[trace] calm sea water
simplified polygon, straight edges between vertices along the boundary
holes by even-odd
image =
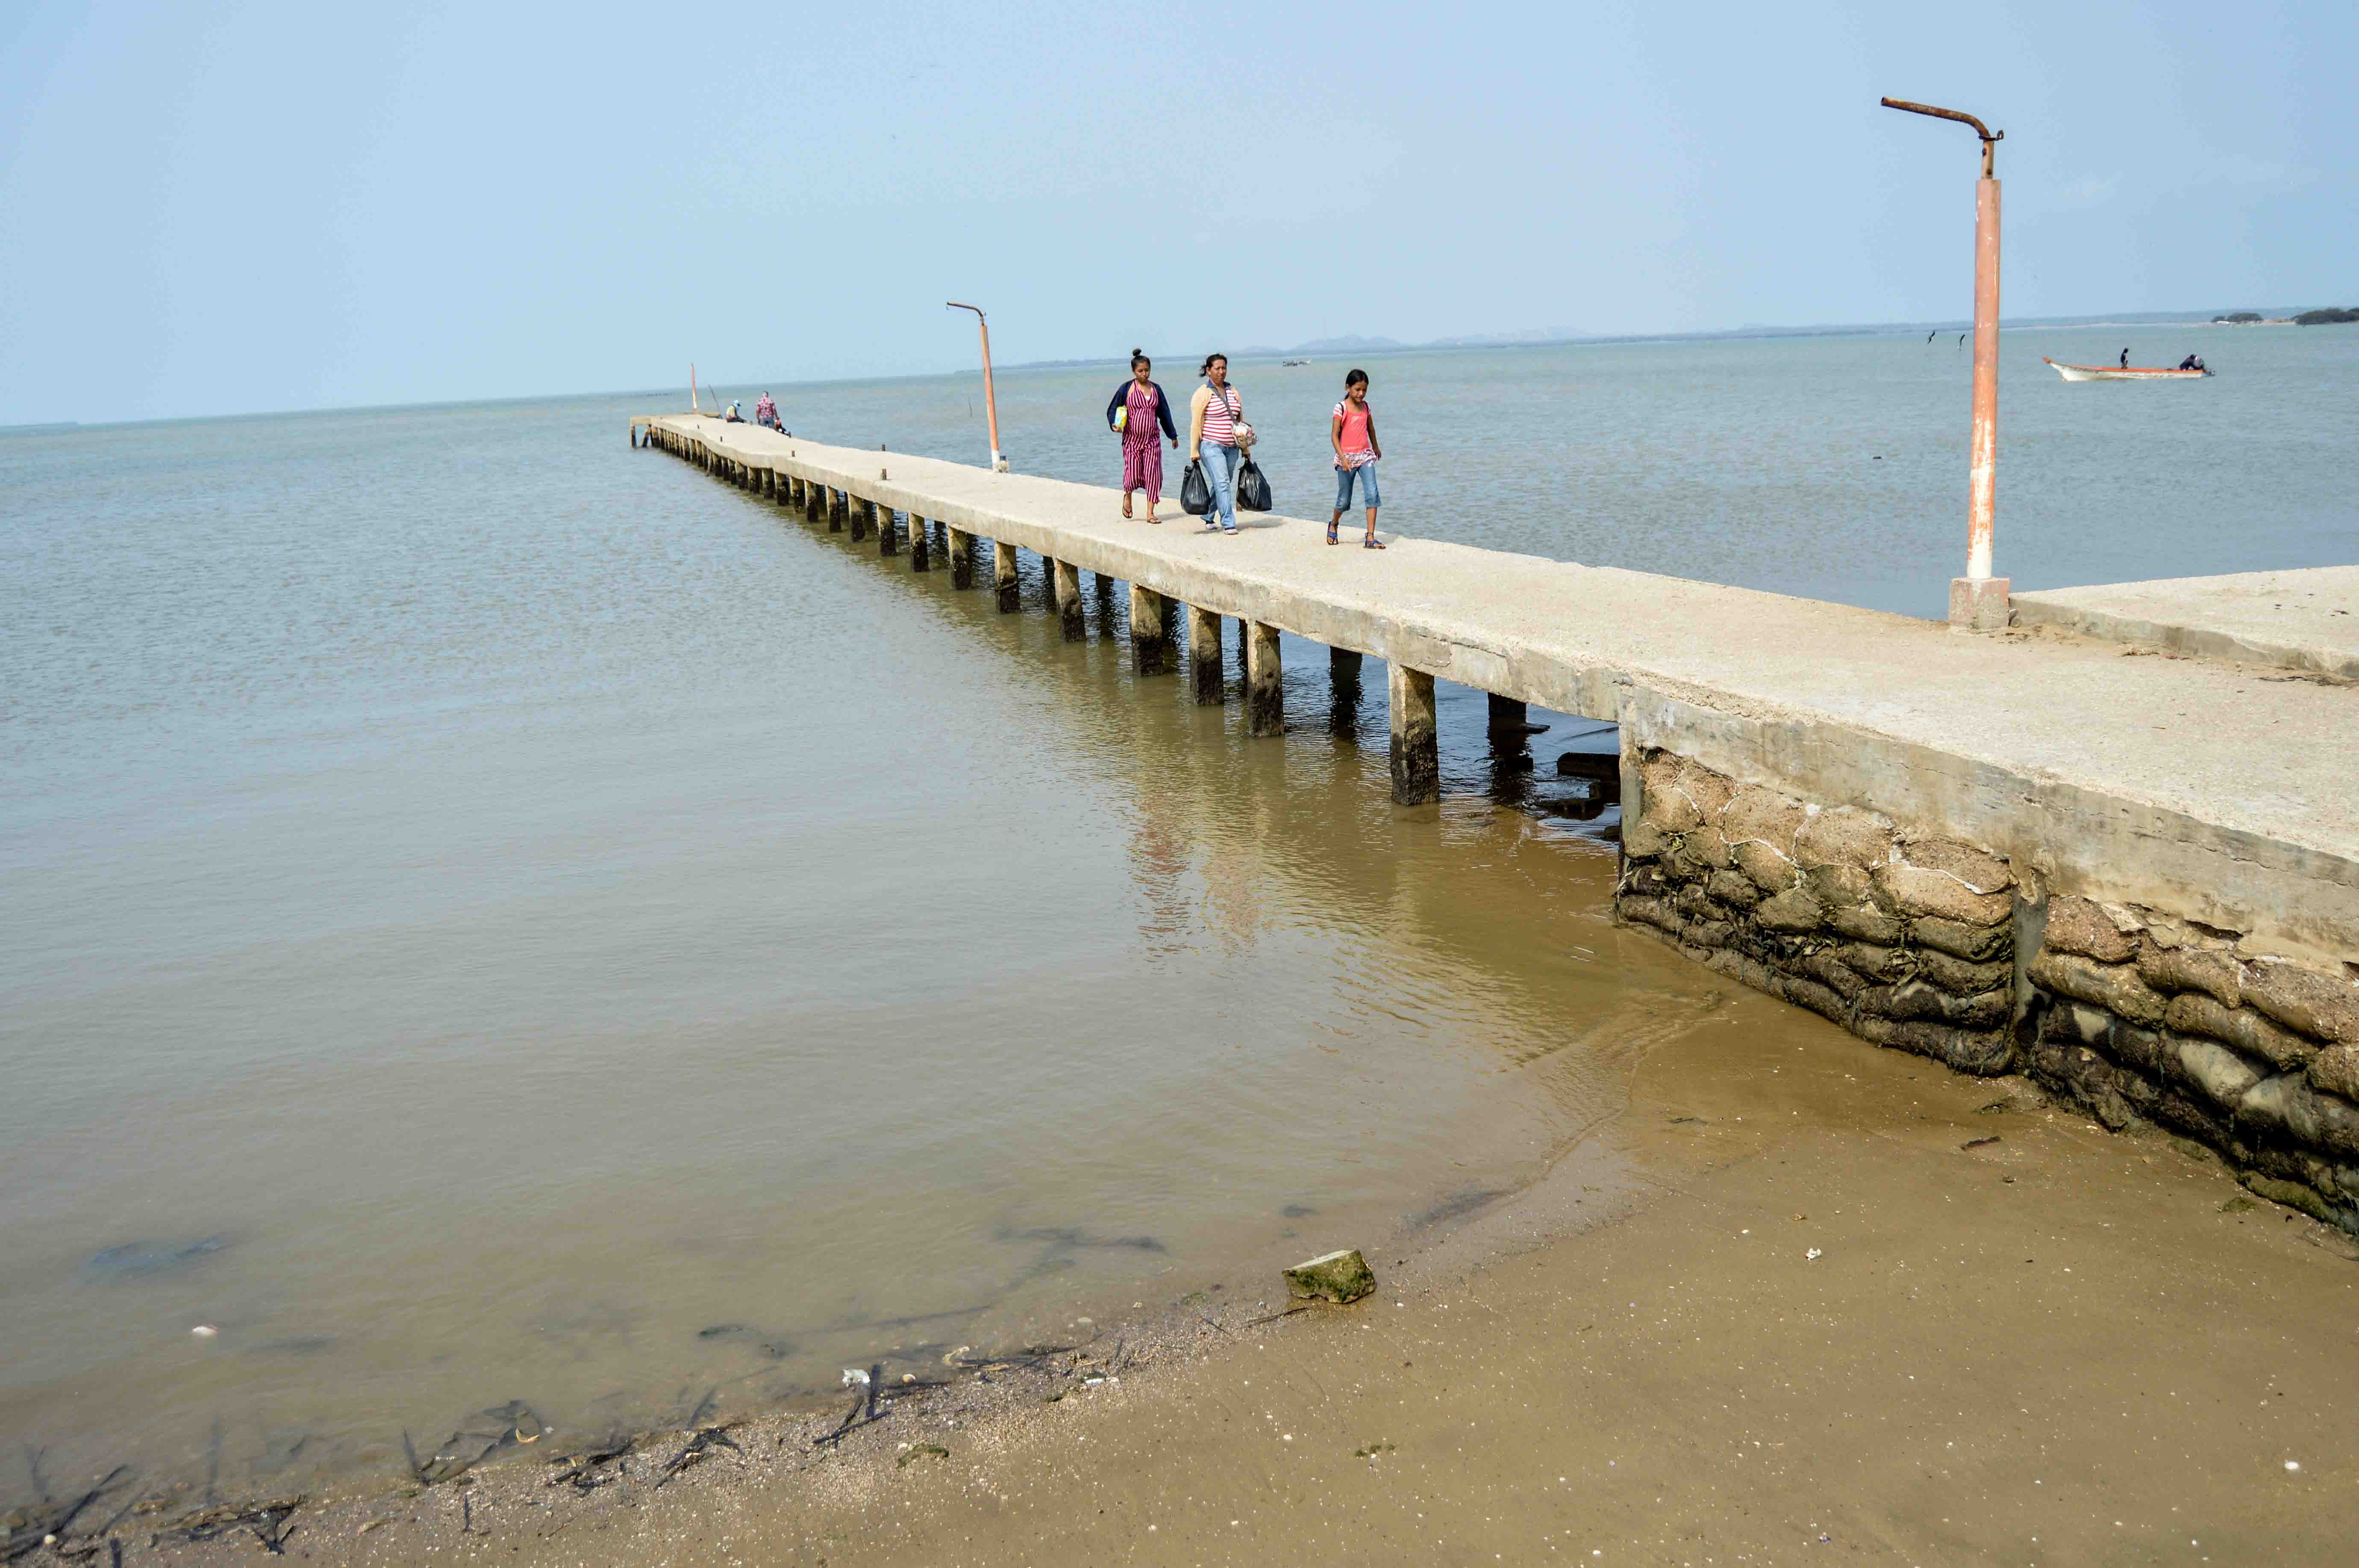
[[[1479,694],[1444,687],[1445,802],[1402,813],[1386,800],[1382,671],[1343,701],[1315,648],[1289,643],[1285,741],[1248,741],[1239,718],[1128,674],[1115,593],[1071,646],[1035,611],[1015,617],[625,443],[626,416],[678,401],[646,395],[186,423],[0,439],[0,1430],[47,1450],[53,1477],[122,1462],[233,1489],[398,1465],[404,1427],[425,1446],[511,1399],[576,1434],[814,1393],[849,1365],[936,1366],[946,1352],[1067,1336],[1201,1288],[1263,1291],[1276,1265],[1341,1242],[1391,1245],[1524,1180],[1613,1115],[1633,1055],[1704,1015],[1717,985],[1607,922],[1613,814],[1589,815],[1549,765],[1560,749],[1611,751],[1612,734],[1556,714],[1533,775],[1487,752]],[[1373,362],[1391,522],[1407,532],[1934,612],[1956,565],[1965,367],[1951,347],[1883,338],[1389,356]],[[2197,387],[2063,387],[2036,358],[2109,358],[2113,338],[2010,335],[1999,560],[2023,586],[2352,559],[2359,492],[2339,452],[2359,335],[2184,333],[2223,373]],[[798,432],[975,459],[981,414],[966,378],[777,389]],[[1003,441],[1021,469],[1103,479],[1114,465],[1098,415],[1117,370],[1003,376]],[[1315,513],[1329,492],[1322,422],[1343,366],[1238,366],[1284,512]]]

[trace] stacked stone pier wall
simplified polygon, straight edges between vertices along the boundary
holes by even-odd
[[[1870,1043],[1926,1055],[1961,1072],[1988,1076],[2020,1072],[2114,1130],[2152,1123],[2216,1152],[2251,1190],[2359,1236],[2359,963],[2336,968],[2254,949],[2243,933],[2149,908],[2053,890],[2037,871],[1952,837],[1916,830],[1856,806],[1824,807],[1756,784],[1745,784],[1662,749],[1636,757],[1643,804],[1625,820],[1617,914],[1718,972],[1821,1014]]]

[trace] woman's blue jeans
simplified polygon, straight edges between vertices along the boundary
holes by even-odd
[[[1238,460],[1238,449],[1234,446],[1223,446],[1209,441],[1201,443],[1201,467],[1211,490],[1212,503],[1204,519],[1209,525],[1217,517],[1221,526],[1233,532],[1236,528],[1234,504],[1234,475]]]

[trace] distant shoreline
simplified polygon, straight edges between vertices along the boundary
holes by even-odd
[[[1492,334],[1480,341],[1459,337],[1410,344],[1378,339],[1314,339],[1314,344],[1351,343],[1354,346],[1252,347],[1231,351],[1239,362],[1299,358],[1324,365],[1347,358],[1426,353],[1491,352],[1548,348],[1875,337],[1971,330],[1970,319],[1753,327],[1680,332],[1605,333],[1529,339],[1515,333]],[[620,388],[283,409],[258,409],[92,423],[65,420],[0,427],[0,436],[66,434],[136,426],[498,406],[638,396],[669,397],[664,389]],[[2001,319],[2005,332],[2095,329],[2148,330],[2284,324],[2299,308],[2269,308],[2262,323],[2221,323],[2217,311],[2148,312],[2101,317],[2060,317]],[[796,378],[779,376],[708,378],[705,389],[810,388],[857,383],[917,380],[963,373],[969,366],[950,369]],[[1122,353],[1032,360],[998,364],[999,373],[1124,366]]]
[[[1450,338],[1415,344],[1378,339],[1321,341],[1288,348],[1256,345],[1237,350],[1230,356],[1241,362],[1296,358],[1325,362],[1343,357],[1476,351],[1504,351],[1527,349],[1669,342],[1717,342],[1840,337],[1904,336],[1912,332],[1955,332],[1972,330],[1971,319],[1757,326],[1680,332],[1582,333],[1560,337],[1529,337],[1503,333],[1484,339]],[[2288,308],[2256,323],[2228,323],[2202,311],[2137,313],[2118,316],[2002,319],[2002,332],[2119,328],[2124,330],[2289,324],[2295,310]],[[1102,356],[1023,361],[997,367],[1005,371],[1070,369],[1124,364],[1121,354]],[[890,378],[835,377],[832,381]]]

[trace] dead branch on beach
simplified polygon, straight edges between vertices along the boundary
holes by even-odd
[[[177,1520],[152,1538],[192,1543],[209,1541],[240,1531],[250,1531],[270,1554],[284,1555],[285,1541],[294,1533],[289,1519],[306,1501],[300,1496],[255,1504],[227,1504],[201,1509]]]
[[[654,1487],[658,1489],[693,1465],[703,1461],[714,1449],[724,1448],[743,1454],[744,1449],[729,1436],[730,1426],[712,1426],[698,1431],[685,1447],[663,1466]]]
[[[627,1458],[635,1445],[628,1437],[615,1436],[593,1452],[574,1456],[571,1466],[549,1477],[544,1485],[571,1485],[577,1492],[586,1495],[601,1487],[627,1478]],[[610,1464],[615,1465],[615,1474],[603,1474],[603,1467]],[[564,1458],[552,1459],[552,1464],[564,1464]]]
[[[1053,1357],[1070,1353],[1079,1347],[1074,1346],[1036,1345],[1010,1352],[977,1357],[959,1356],[951,1364],[983,1372],[1042,1369]]]

